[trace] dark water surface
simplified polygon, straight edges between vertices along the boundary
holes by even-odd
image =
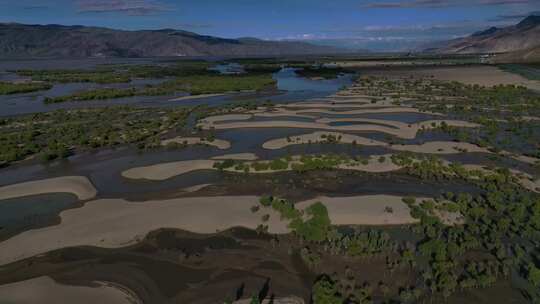
[[[331,80],[312,80],[300,77],[291,69],[286,68],[274,74],[274,78],[277,82],[277,91],[262,93],[241,93],[184,100],[173,100],[188,95],[184,93],[162,96],[138,96],[106,100],[97,100],[48,104],[43,102],[46,97],[55,97],[67,95],[80,91],[102,88],[125,88],[159,84],[168,79],[135,79],[129,83],[110,84],[78,83],[56,84],[49,90],[29,93],[9,95],[0,95],[0,116],[8,116],[51,111],[62,109],[74,109],[111,106],[112,105],[130,105],[148,107],[192,106],[205,104],[215,106],[232,103],[239,101],[251,101],[262,102],[266,101],[281,102],[296,102],[311,98],[325,97],[336,92],[341,88],[352,83],[352,75],[347,75]],[[0,61],[0,80],[10,81],[24,79],[10,71],[22,69],[89,69],[108,64],[137,64],[160,63],[164,59],[85,59],[83,60],[40,60]],[[224,74],[243,68],[239,65],[230,64],[228,65],[218,65],[216,69]]]

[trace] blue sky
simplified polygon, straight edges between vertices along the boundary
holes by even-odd
[[[528,14],[540,12],[540,0],[314,0],[124,0],[0,0],[0,22],[15,22],[37,24],[95,25],[128,30],[168,28],[183,29],[199,33],[231,38],[244,37],[255,37],[263,39],[290,39],[368,48],[403,48],[423,41],[440,40],[462,36],[492,26],[502,26],[515,23]]]

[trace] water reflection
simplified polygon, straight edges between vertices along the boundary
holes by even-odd
[[[261,103],[267,101],[286,103],[302,101],[308,99],[325,97],[338,91],[344,86],[352,84],[352,75],[344,75],[332,80],[312,80],[298,76],[293,68],[285,68],[273,74],[273,78],[277,81],[277,90],[265,92],[249,93],[239,93],[193,99],[175,100],[175,98],[186,96],[186,93],[179,92],[178,94],[161,96],[139,96],[107,100],[94,100],[74,102],[66,102],[54,104],[46,104],[42,101],[47,97],[57,97],[72,94],[78,91],[105,88],[118,88],[141,87],[148,85],[156,85],[168,79],[135,79],[128,83],[107,84],[83,83],[55,84],[51,90],[23,94],[5,95],[0,95],[0,116],[8,116],[44,112],[52,111],[60,109],[73,109],[103,107],[114,105],[129,105],[147,107],[167,107],[204,105],[217,106],[242,101],[252,101]],[[231,63],[226,65],[219,65],[215,68],[224,73],[232,74],[242,70],[242,65]],[[10,79],[17,76],[12,73],[3,73],[4,77]]]
[[[352,77],[349,75],[340,76],[335,79],[315,80],[299,76],[294,72],[299,69],[293,68],[284,68],[274,74],[274,78],[277,82],[278,90],[302,92],[302,91],[321,92],[330,94],[339,90],[343,87],[352,84]]]

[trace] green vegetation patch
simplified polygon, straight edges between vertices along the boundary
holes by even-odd
[[[0,95],[6,95],[32,92],[44,90],[49,90],[53,86],[47,83],[33,82],[16,83],[4,82],[0,82]]]
[[[80,110],[65,110],[14,117],[0,120],[0,164],[6,165],[12,162],[24,159],[30,156],[41,155],[43,160],[50,160],[60,157],[68,157],[75,149],[110,147],[125,144],[134,144],[141,148],[160,146],[159,136],[163,131],[180,128],[185,124],[185,119],[189,113],[189,109],[143,109],[122,106],[96,109]]]
[[[262,196],[259,203],[264,207],[270,207],[280,214],[281,219],[290,221],[289,228],[293,231],[300,237],[305,240],[318,242],[326,240],[331,227],[331,223],[328,214],[327,208],[321,202],[316,202],[308,207],[303,211],[296,209],[294,203],[284,199],[281,199],[269,196]]]
[[[89,82],[102,84],[113,83],[126,83],[131,81],[130,75],[112,70],[105,70],[20,70],[15,72],[21,76],[31,77],[32,80],[59,83],[82,83]]]
[[[498,66],[501,69],[508,72],[517,74],[522,76],[530,80],[540,80],[540,65],[538,64],[503,64]]]
[[[239,91],[249,91],[260,90],[267,87],[275,85],[275,80],[273,80],[270,74],[258,74],[256,75],[199,75],[180,77],[163,83],[158,85],[150,85],[143,88],[134,88],[118,89],[114,88],[98,89],[78,92],[70,95],[44,99],[46,103],[56,103],[70,101],[101,100],[138,96],[147,96],[170,95],[181,92],[186,92],[193,95],[223,93]]]
[[[129,82],[134,78],[152,78],[183,77],[197,75],[208,75],[216,73],[208,70],[212,63],[204,61],[185,61],[172,64],[159,65],[157,64],[141,65],[108,65],[100,66],[95,69],[70,69],[48,70],[18,70],[14,72],[21,76],[31,77],[33,80],[60,83],[82,83],[89,82],[102,84],[117,83],[125,83]]]

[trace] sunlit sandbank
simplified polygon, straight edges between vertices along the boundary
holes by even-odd
[[[96,196],[97,191],[88,178],[81,176],[65,176],[62,177],[40,180],[21,183],[0,187],[0,200],[28,196],[51,193],[71,193],[77,196],[79,200],[87,200]]]
[[[0,264],[5,264],[61,248],[77,246],[95,246],[109,248],[123,247],[140,241],[148,232],[161,228],[176,228],[198,233],[208,234],[238,226],[254,229],[261,224],[267,225],[269,233],[289,233],[288,222],[281,219],[279,213],[271,209],[265,209],[260,213],[253,213],[250,208],[258,204],[259,198],[255,196],[230,196],[226,197],[196,197],[140,202],[131,202],[120,199],[102,199],[88,202],[83,207],[65,211],[60,214],[61,222],[57,225],[23,232],[0,243]],[[323,197],[297,204],[301,210],[316,201],[321,201],[328,209],[328,213],[333,223],[340,225],[389,225],[414,223],[418,221],[410,216],[407,205],[401,201],[401,197],[384,195],[329,198]],[[261,214],[268,214],[269,218],[265,221],[261,220]]]
[[[60,284],[49,277],[44,276],[28,280],[0,286],[0,298],[7,303],[33,303],[52,304],[73,302],[84,304],[104,303],[125,304],[129,304],[140,303],[139,299],[125,289],[118,288],[117,286],[111,285],[106,282],[94,282],[94,286],[73,286]]]

